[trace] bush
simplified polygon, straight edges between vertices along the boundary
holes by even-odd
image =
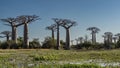
[[[92,46],[91,42],[85,42],[82,44],[81,45],[82,48],[86,48],[87,50]]]
[[[29,47],[30,48],[41,48],[41,44],[40,44],[38,39],[32,39],[34,40],[30,42]]]
[[[116,48],[120,48],[120,40],[119,40],[116,45]]]
[[[5,49],[13,49],[14,47],[14,49],[18,48],[17,44],[13,41],[4,41],[6,42],[2,42],[0,48]]]
[[[56,46],[55,40],[50,37],[46,37],[43,43],[42,48],[46,48],[50,49],[51,48],[55,48]]]

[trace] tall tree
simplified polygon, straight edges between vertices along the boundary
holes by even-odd
[[[91,32],[92,36],[92,43],[95,44],[96,42],[96,33],[97,33],[101,30],[99,28],[95,27],[90,27],[86,29],[93,32]]]
[[[29,48],[29,42],[28,29],[28,24],[40,19],[39,16],[33,15],[22,15],[17,17],[17,21],[22,24],[24,24],[24,40],[23,45],[24,43],[24,48]]]
[[[54,40],[54,32],[56,29],[56,24],[52,24],[54,25],[48,26],[46,28],[47,30],[51,30],[52,32],[52,37]]]
[[[63,19],[62,22],[61,26],[65,28],[66,32],[66,44],[65,49],[68,50],[70,49],[70,34],[69,30],[71,27],[76,25],[76,22],[74,21],[72,21],[68,19]]]
[[[57,26],[57,38],[56,49],[59,50],[60,43],[59,32],[59,27],[61,24],[62,20],[57,18],[53,18],[53,19]]]
[[[9,37],[11,36],[11,31],[4,31],[0,33],[0,34],[4,34],[5,36],[3,37],[6,37],[6,41],[9,41]]]
[[[9,17],[11,18],[1,19],[0,20],[2,21],[8,23],[4,25],[11,26],[12,30],[12,39],[16,44],[17,42],[17,27],[23,24],[19,23],[18,24],[16,18],[13,18]]]

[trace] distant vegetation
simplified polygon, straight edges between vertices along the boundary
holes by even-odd
[[[18,16],[14,18],[10,17],[11,18],[1,19],[0,20],[5,23],[3,23],[3,24],[11,27],[11,31],[4,31],[0,33],[0,38],[4,38],[5,36],[6,40],[7,41],[0,42],[0,48],[3,49],[24,49],[22,48],[27,49],[25,48],[30,49],[37,49],[35,48],[41,49],[39,48],[50,49],[58,49],[56,50],[63,49],[67,50],[72,49],[77,49],[88,50],[92,50],[109,49],[115,49],[120,48],[120,33],[118,33],[114,35],[113,36],[112,32],[105,32],[103,36],[102,34],[103,40],[104,38],[104,43],[100,43],[96,41],[96,33],[97,33],[101,30],[97,27],[89,27],[85,30],[87,30],[91,31],[92,38],[90,39],[89,40],[87,36],[83,37],[79,37],[74,40],[70,40],[70,31],[69,29],[74,26],[76,26],[77,22],[67,19],[52,18],[52,20],[56,23],[49,26],[45,26],[47,27],[44,29],[51,30],[52,34],[52,36],[50,37],[46,37],[44,41],[40,43],[39,40],[39,39],[34,38],[33,41],[29,41],[28,30],[29,32],[28,28],[28,24],[29,24],[35,21],[40,20],[39,16],[35,15],[21,15],[19,16]],[[60,40],[60,37],[59,36],[61,32],[59,32],[59,30],[62,26],[66,31],[66,41]],[[23,37],[17,37],[17,27],[21,27],[19,26],[24,25],[24,29],[23,30],[24,32]],[[57,37],[55,40],[54,34],[56,30],[57,32]],[[76,42],[76,44],[74,43],[73,45],[73,42]]]

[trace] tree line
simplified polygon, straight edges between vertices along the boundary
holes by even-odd
[[[55,23],[51,25],[46,27],[45,29],[50,30],[51,30],[51,35],[53,36],[49,37],[46,37],[42,45],[40,44],[38,40],[40,39],[33,39],[33,41],[29,41],[28,30],[29,32],[28,28],[28,24],[29,24],[35,21],[40,20],[39,16],[35,15],[22,15],[20,16],[15,17],[17,18],[12,18],[0,19],[0,20],[5,23],[3,24],[11,27],[11,31],[4,31],[0,33],[1,34],[5,35],[4,36],[0,36],[0,38],[2,38],[6,37],[6,42],[8,46],[9,49],[12,45],[13,48],[17,47],[24,48],[54,48],[58,50],[61,48],[65,48],[63,49],[68,50],[71,48],[80,49],[86,48],[87,49],[100,49],[105,48],[103,49],[119,48],[120,46],[119,47],[120,41],[120,33],[117,34],[113,36],[112,32],[105,32],[102,36],[104,39],[104,43],[100,43],[96,42],[96,32],[97,34],[100,30],[99,28],[95,27],[90,27],[85,30],[91,31],[92,39],[90,40],[89,41],[87,36],[84,37],[86,38],[80,37],[78,37],[78,38],[74,40],[70,40],[70,30],[68,30],[72,27],[77,25],[77,22],[75,21],[69,20],[71,19],[66,19],[52,18],[52,19]],[[60,27],[63,27],[66,31],[66,40],[65,42],[61,40],[60,39],[59,34],[60,36]],[[19,37],[18,39],[17,34],[17,27],[22,26],[22,24],[24,28],[23,31],[23,37]],[[54,33],[56,30],[57,32],[57,37],[55,40]],[[73,44],[73,41],[76,41],[76,44]],[[11,36],[11,40],[9,39]],[[71,41],[71,45],[70,43]],[[8,45],[9,44],[11,45]]]

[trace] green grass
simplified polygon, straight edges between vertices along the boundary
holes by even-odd
[[[0,68],[4,68],[1,66],[6,66],[10,68],[16,67],[14,68],[16,68],[21,64],[22,67],[25,68],[103,68],[96,63],[106,63],[119,62],[120,64],[120,50],[101,50],[99,51],[95,50],[97,51],[90,50],[90,51],[74,50],[61,50],[45,49],[20,49],[16,50],[12,49],[11,50],[7,49],[8,50],[0,50]],[[108,65],[108,66],[104,68],[117,68],[117,66],[115,67]],[[28,67],[28,64],[34,64],[34,67]],[[75,63],[77,62],[82,62],[82,64],[72,64],[70,63]],[[92,61],[89,61],[90,60]]]

